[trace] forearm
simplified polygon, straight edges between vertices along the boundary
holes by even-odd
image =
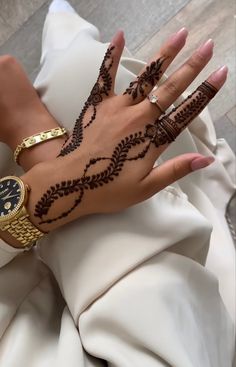
[[[3,138],[3,142],[9,146],[13,153],[16,149],[17,145],[21,143],[23,139],[30,136],[59,126],[56,120],[46,111],[35,111],[31,118],[27,115],[27,121],[25,121],[24,126],[14,130]],[[25,172],[32,168],[35,164],[55,158],[59,153],[62,146],[65,141],[66,136],[64,135],[55,139],[46,141],[42,143],[36,145],[28,149],[24,149],[20,152],[19,157],[19,163]]]
[[[7,232],[5,231],[1,231],[0,229],[0,239],[1,239],[6,243],[13,247],[18,248],[22,248],[22,246],[19,241],[18,241],[12,236]]]
[[[46,109],[42,110],[35,111],[31,118],[29,113],[23,126],[15,129],[10,133],[2,137],[3,142],[9,146],[13,153],[16,149],[17,145],[21,143],[23,139],[37,133],[54,128],[59,126],[56,120],[50,115]],[[49,140],[42,143],[36,145],[28,149],[23,149],[19,155],[19,163],[22,168],[26,172],[39,163],[42,162],[48,161],[55,158],[59,153],[63,144],[66,139],[66,135],[55,139]],[[22,244],[13,237],[6,231],[0,231],[0,238],[7,243],[12,246],[17,248],[18,247],[22,248]],[[18,118],[14,115],[15,122],[18,122],[20,117]],[[22,124],[22,120],[18,123]]]

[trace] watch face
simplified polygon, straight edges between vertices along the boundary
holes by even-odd
[[[17,178],[10,176],[6,177],[2,178],[4,179],[0,179],[0,221],[4,219],[5,220],[9,218],[18,211],[22,204],[24,199],[24,187],[22,183],[22,181]]]

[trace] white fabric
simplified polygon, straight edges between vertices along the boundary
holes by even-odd
[[[74,13],[75,11],[74,9],[67,1],[63,0],[53,0],[49,7],[49,12],[70,12]]]
[[[233,337],[234,299],[232,290],[234,286],[234,253],[233,246],[223,214],[227,203],[234,190],[234,155],[224,140],[216,140],[213,124],[206,109],[163,155],[162,160],[190,150],[216,156],[216,162],[208,168],[190,175],[152,198],[121,213],[110,215],[96,215],[78,220],[50,234],[32,251],[18,255],[19,250],[6,250],[6,245],[0,244],[0,336],[0,365],[6,367],[22,366],[27,367],[67,366],[96,367],[100,366],[119,367],[228,367],[232,367],[234,337]],[[47,107],[60,123],[71,130],[76,119],[97,77],[98,71],[108,44],[103,44],[98,41],[99,34],[97,29],[74,13],[49,13],[46,19],[43,33],[42,68],[35,82],[35,86]],[[145,63],[134,59],[125,49],[116,80],[116,92],[121,93]],[[1,145],[0,170],[2,175],[17,171],[7,148]]]

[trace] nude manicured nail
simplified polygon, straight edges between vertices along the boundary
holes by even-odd
[[[210,39],[207,41],[197,49],[197,51],[200,55],[204,57],[208,57],[212,55],[212,51],[213,49],[214,43],[212,39]]]
[[[221,86],[224,82],[226,79],[228,71],[228,67],[225,65],[221,67],[213,73],[212,74],[209,79],[209,82],[217,83],[217,85]]]
[[[194,159],[191,163],[191,167],[192,171],[195,171],[208,166],[215,161],[214,157],[202,157]]]
[[[173,34],[170,38],[171,43],[175,46],[177,47],[181,47],[179,46],[183,45],[184,41],[185,41],[188,34],[188,32],[186,28],[184,27],[182,28],[178,31],[179,32]]]
[[[124,32],[122,30],[118,30],[113,37],[111,41],[112,42],[110,43],[115,45],[122,35],[123,39],[124,37]]]

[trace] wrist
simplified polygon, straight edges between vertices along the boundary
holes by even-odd
[[[0,239],[1,239],[5,242],[10,246],[15,248],[22,249],[22,246],[20,242],[15,238],[7,232],[5,231],[0,230]]]
[[[17,146],[22,143],[23,139],[46,130],[48,130],[59,126],[56,120],[46,111],[40,111],[36,115],[35,111],[31,121],[29,121],[29,116],[27,116],[27,121],[24,121],[24,127],[23,125],[9,132],[3,140],[11,149],[14,152]],[[54,158],[58,155],[60,151],[62,146],[66,139],[65,135],[52,140],[48,140],[39,144],[37,144],[28,149],[24,149],[20,152],[18,161],[20,166],[26,171],[33,167],[35,165],[43,161],[49,160]]]
[[[19,178],[14,176],[6,176],[0,179],[0,237],[10,245],[13,247],[20,248],[30,249],[35,242],[45,235],[29,220],[29,214],[26,209],[30,191],[30,187]]]

